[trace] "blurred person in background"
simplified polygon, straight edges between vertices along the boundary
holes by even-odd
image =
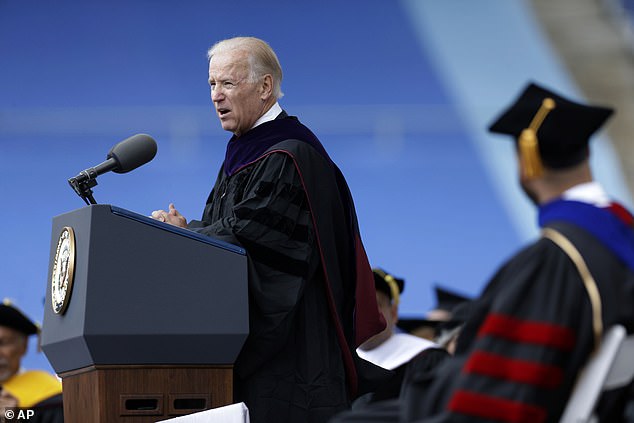
[[[433,341],[436,341],[440,334],[439,331],[440,326],[452,320],[452,310],[460,304],[469,300],[469,298],[452,290],[438,285],[434,285],[434,292],[436,299],[436,306],[430,310],[421,318],[410,317],[408,318],[400,318],[397,324],[400,329],[406,332],[419,337]]]
[[[449,354],[454,355],[459,335],[464,325],[467,321],[471,312],[473,300],[466,300],[456,305],[451,311],[451,316],[449,320],[444,322],[440,322],[436,328],[436,334],[435,341],[438,345],[447,350]]]
[[[29,420],[38,423],[58,423],[63,422],[62,387],[58,378],[42,370],[26,370],[21,367],[21,361],[27,351],[28,337],[39,333],[39,327],[27,317],[6,298],[0,306],[0,404],[1,416],[5,416],[4,410],[15,408],[34,411]]]
[[[379,268],[373,269],[377,301],[379,308],[387,323],[387,327],[383,331],[369,339],[357,349],[359,357],[386,369],[393,371],[394,375],[374,392],[367,395],[364,399],[356,402],[355,407],[363,403],[375,402],[398,397],[407,367],[411,360],[426,360],[439,361],[435,356],[439,355],[444,359],[445,353],[439,350],[438,346],[433,342],[410,334],[397,331],[398,314],[400,298],[404,290],[405,280],[394,276]]]
[[[593,179],[589,158],[589,140],[614,111],[608,108],[583,104],[567,99],[544,87],[530,82],[519,96],[491,125],[490,131],[512,136],[516,143],[520,186],[538,208],[542,236],[507,261],[494,276],[474,303],[457,342],[455,354],[437,367],[420,394],[409,396],[395,406],[339,415],[333,422],[373,421],[378,422],[558,422],[571,394],[578,376],[594,352],[600,347],[604,333],[612,326],[620,323],[631,334],[634,329],[634,216],[621,205],[610,198],[601,185]],[[596,412],[602,422],[622,422],[627,392],[626,388],[603,396]]]

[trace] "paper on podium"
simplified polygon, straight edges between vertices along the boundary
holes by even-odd
[[[187,423],[250,423],[249,412],[245,403],[241,402],[238,403],[216,408],[194,413],[188,415],[165,420],[160,421],[162,422]]]

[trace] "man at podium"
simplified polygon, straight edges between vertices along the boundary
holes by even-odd
[[[294,116],[290,116],[280,107],[282,70],[275,53],[265,41],[251,37],[239,37],[218,42],[208,50],[211,98],[222,127],[233,134],[227,145],[226,155],[200,220],[188,221],[170,204],[169,209],[153,211],[153,218],[245,247],[249,261],[250,333],[235,365],[235,401],[245,401],[254,422],[324,422],[337,412],[348,407],[358,390],[358,359],[354,348],[385,327],[376,304],[373,276],[359,236],[354,207],[345,179],[316,136]]]
[[[17,418],[18,406],[29,417],[29,421],[40,422],[59,423],[63,422],[63,414],[61,394],[61,382],[54,376],[42,370],[34,370],[28,371],[21,368],[22,357],[26,354],[28,337],[38,333],[39,328],[9,301],[5,299],[0,306],[0,406],[1,416],[9,417],[12,410]]]

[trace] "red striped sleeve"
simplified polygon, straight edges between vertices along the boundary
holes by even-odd
[[[500,314],[490,314],[481,327],[478,333],[478,337],[487,336],[493,336],[517,342],[535,344],[555,348],[566,351],[572,350],[575,344],[575,332],[566,327],[549,323],[517,319],[517,318]]]
[[[533,385],[545,388],[554,388],[560,385],[563,378],[563,372],[559,367],[526,360],[511,359],[500,355],[488,353],[480,351],[476,351],[469,358],[463,369],[464,373],[472,373],[511,381]]]
[[[475,417],[511,423],[540,423],[545,421],[546,417],[546,412],[545,408],[506,399],[472,392],[463,390],[458,390],[452,397],[448,405],[448,409],[453,412],[464,414]]]

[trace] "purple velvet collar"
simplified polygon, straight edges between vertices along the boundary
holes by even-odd
[[[246,133],[238,137],[234,135],[229,141],[227,147],[224,164],[224,171],[227,176],[231,176],[244,166],[251,163],[259,158],[265,152],[279,142],[290,139],[296,139],[307,143],[314,147],[320,154],[329,160],[330,159],[322,145],[315,135],[294,116],[289,116],[283,111],[276,119],[264,123],[252,129]]]

